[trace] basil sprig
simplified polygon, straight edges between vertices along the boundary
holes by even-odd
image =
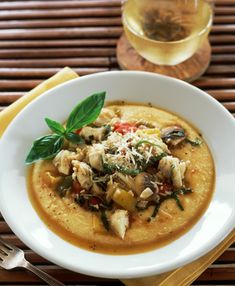
[[[104,104],[105,97],[106,93],[101,91],[100,93],[96,93],[88,97],[82,101],[78,103],[72,111],[69,116],[65,127],[60,123],[49,118],[45,118],[46,123],[53,133],[54,134],[47,135],[35,140],[26,158],[25,162],[28,164],[34,163],[38,160],[44,160],[52,158],[62,149],[63,145],[65,139],[73,143],[80,144],[84,143],[83,138],[78,134],[73,132],[85,126],[94,122],[99,115]]]

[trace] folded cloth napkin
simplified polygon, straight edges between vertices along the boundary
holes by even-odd
[[[134,279],[126,279],[121,281],[127,286],[183,286],[190,285],[203,271],[225,251],[235,240],[235,229],[214,249],[210,252],[199,259],[187,265],[177,269],[173,271],[162,274],[149,277]],[[22,109],[31,101],[41,94],[53,87],[54,87],[62,83],[78,77],[78,76],[74,71],[67,67],[66,67],[50,78],[40,84],[35,88],[5,109],[0,113],[0,138],[3,133],[11,121],[17,114]]]
[[[56,74],[47,80],[43,82],[36,87],[32,90],[22,97],[5,109],[0,113],[0,138],[3,133],[11,121],[17,114],[19,112],[30,102],[38,96],[48,90],[60,84],[78,77],[78,76],[74,71],[67,67],[66,67],[60,71]]]

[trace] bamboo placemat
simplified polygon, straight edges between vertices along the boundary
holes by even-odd
[[[78,74],[83,75],[103,71],[119,69],[116,60],[116,42],[122,32],[120,13],[120,0],[77,0],[51,1],[47,0],[35,1],[31,0],[21,1],[0,1],[0,110],[5,108],[43,80],[49,77],[65,66],[71,66]],[[235,116],[235,0],[216,0],[214,23],[210,37],[213,53],[210,67],[204,75],[193,84],[206,91],[223,104],[231,113]],[[0,216],[0,235],[11,242],[25,250],[27,259],[47,272],[68,285],[123,285],[120,281],[116,280],[96,278],[74,273],[54,265],[39,256],[30,250],[13,234],[4,220]],[[193,283],[195,285],[235,285],[235,243]],[[17,270],[9,272],[0,269],[0,285],[34,285],[43,284],[35,276],[22,270]]]

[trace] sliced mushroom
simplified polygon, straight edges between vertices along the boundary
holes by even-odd
[[[135,191],[139,197],[143,191],[147,188],[149,188],[153,191],[155,192],[157,188],[157,184],[155,182],[155,177],[152,175],[145,172],[143,172],[139,174],[135,177]]]
[[[175,146],[179,144],[183,141],[184,141],[186,137],[185,132],[183,128],[179,126],[170,126],[163,128],[161,131],[161,137],[165,143],[169,145],[174,147]]]

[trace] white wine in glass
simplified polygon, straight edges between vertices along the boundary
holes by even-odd
[[[161,65],[175,65],[184,61],[192,56],[200,47],[207,38],[212,25],[213,13],[213,9],[211,1],[201,0],[128,0],[123,2],[123,9],[122,18],[125,33],[130,43],[141,56],[153,63]]]

